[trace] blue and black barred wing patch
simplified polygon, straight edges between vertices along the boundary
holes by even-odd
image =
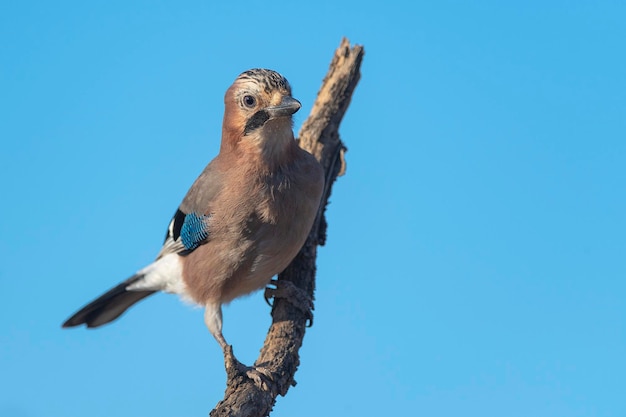
[[[180,238],[186,250],[190,251],[199,246],[201,242],[205,241],[208,237],[210,215],[191,213],[186,215],[180,231]]]
[[[167,231],[163,247],[158,257],[160,257],[168,253],[176,253],[185,254],[192,251],[209,238],[209,223],[211,216],[194,212],[187,214],[178,209],[172,219]]]

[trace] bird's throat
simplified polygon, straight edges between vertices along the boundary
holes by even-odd
[[[298,145],[295,142],[290,119],[284,118],[278,119],[270,120],[250,136],[251,141],[254,145],[265,163],[269,165],[282,164],[289,161],[293,156],[294,147]]]

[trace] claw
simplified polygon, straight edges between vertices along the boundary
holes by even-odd
[[[267,391],[275,390],[275,384],[270,370],[261,366],[256,366],[250,367],[243,364],[237,360],[233,353],[232,346],[228,345],[224,351],[224,357],[227,376],[229,382],[237,377],[246,378],[252,380],[257,387],[262,390]]]
[[[310,327],[313,325],[313,315],[312,311],[314,308],[313,301],[305,291],[298,287],[290,281],[282,280],[272,280],[269,285],[275,286],[277,288],[266,287],[264,295],[266,301],[268,305],[273,306],[269,301],[270,298],[284,298],[291,304],[302,312],[306,317],[307,322],[305,326]]]
[[[268,306],[273,307],[273,303],[269,301],[271,298],[275,298],[278,286],[278,280],[274,279],[273,279],[268,283],[268,287],[265,288],[264,294],[264,298]],[[272,285],[276,287],[277,288],[271,288],[270,285]]]

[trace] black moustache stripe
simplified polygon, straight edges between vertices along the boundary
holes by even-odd
[[[260,110],[254,114],[246,123],[244,131],[244,135],[246,135],[258,128],[264,125],[270,117],[266,110]]]

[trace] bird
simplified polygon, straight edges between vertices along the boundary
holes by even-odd
[[[273,276],[284,270],[302,247],[316,218],[325,182],[323,169],[315,157],[298,146],[293,133],[293,116],[302,106],[292,95],[291,86],[285,77],[273,70],[254,68],[241,73],[225,93],[221,143],[218,154],[204,169],[188,191],[169,223],[163,245],[154,261],[83,307],[63,323],[64,328],[85,325],[89,328],[98,327],[115,320],[134,304],[157,292],[172,293],[204,308],[204,322],[226,355],[227,343],[222,332],[222,306],[239,297],[267,287]]]

